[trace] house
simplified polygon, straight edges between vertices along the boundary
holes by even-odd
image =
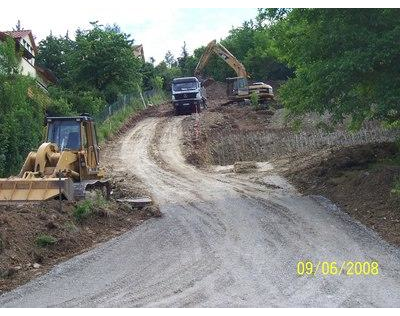
[[[132,48],[133,53],[135,57],[140,58],[144,61],[145,57],[144,59],[144,54],[143,45],[141,44],[139,45],[133,45]]]
[[[41,67],[35,65],[35,60],[37,52],[37,47],[31,30],[18,30],[14,31],[0,31],[0,40],[4,42],[7,37],[13,38],[16,44],[16,50],[22,53],[20,65],[21,74],[29,76],[35,78],[39,86],[46,91],[49,85],[57,82],[57,79],[52,72],[48,69]]]

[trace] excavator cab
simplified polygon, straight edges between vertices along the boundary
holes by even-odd
[[[247,78],[243,77],[235,77],[231,78],[226,78],[227,84],[227,95],[229,99],[234,99],[238,97],[244,96],[248,96],[249,94],[249,88]]]

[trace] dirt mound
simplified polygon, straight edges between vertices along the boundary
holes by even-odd
[[[213,81],[208,83],[206,87],[207,104],[210,109],[211,109],[218,106],[223,103],[227,102],[228,100],[226,92],[226,84],[221,82]]]
[[[318,151],[311,155],[303,156],[293,156],[287,161],[282,164],[275,162],[278,168],[287,177],[305,194],[322,195],[328,197],[349,214],[367,226],[375,230],[383,237],[390,242],[400,245],[400,196],[391,193],[395,180],[400,177],[400,167],[394,158],[398,155],[396,146],[392,143],[383,144],[373,144],[336,149]]]
[[[96,244],[109,238],[118,235],[149,218],[155,216],[159,216],[158,208],[152,206],[148,208],[134,209],[129,206],[120,204],[114,200],[109,201],[97,200],[90,201],[90,206],[86,207],[84,203],[70,202],[63,202],[61,209],[58,201],[50,201],[33,204],[0,205],[0,292],[9,290],[45,272],[55,264],[84,251]],[[116,178],[112,186],[115,196],[135,196],[136,192],[132,191],[124,182]],[[80,217],[76,210],[80,204],[85,216]]]

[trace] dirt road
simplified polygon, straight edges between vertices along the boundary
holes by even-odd
[[[57,266],[49,273],[15,290],[0,297],[0,306],[149,306],[153,307],[176,306],[349,306],[353,307],[368,306],[400,307],[400,252],[383,241],[373,232],[354,222],[346,215],[324,200],[300,195],[282,179],[275,175],[268,164],[260,165],[266,171],[253,175],[239,175],[223,172],[205,172],[186,164],[179,149],[182,136],[181,117],[168,118],[149,118],[142,121],[120,141],[121,168],[133,171],[149,187],[164,213],[163,218],[150,220],[121,236]],[[296,262],[307,259],[315,261],[380,261],[380,276],[296,276]]]

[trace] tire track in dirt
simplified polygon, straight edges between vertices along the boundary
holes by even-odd
[[[329,206],[309,197],[303,196],[291,189],[262,185],[250,177],[212,173],[187,165],[180,150],[182,139],[182,117],[167,118],[148,118],[138,123],[120,142],[121,169],[138,177],[150,190],[164,214],[163,218],[149,220],[133,230],[90,251],[61,264],[44,276],[0,297],[0,306],[146,306],[150,307],[173,306],[287,306],[400,306],[400,258],[398,249],[390,246],[371,231],[353,221],[342,212],[330,210]],[[315,261],[379,260],[381,275],[372,277],[321,276],[301,277],[296,275],[296,262],[307,259]]]

